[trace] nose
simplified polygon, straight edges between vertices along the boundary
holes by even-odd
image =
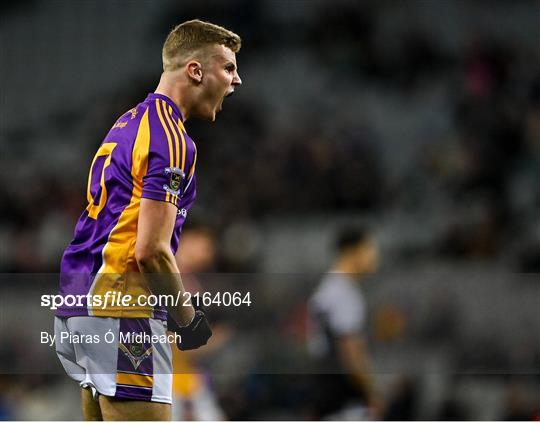
[[[242,81],[238,73],[235,73],[235,75],[232,82],[232,85],[237,86],[241,85],[242,83]]]

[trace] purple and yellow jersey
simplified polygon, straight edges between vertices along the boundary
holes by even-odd
[[[188,211],[195,200],[196,192],[195,168],[197,157],[196,147],[185,131],[180,111],[169,97],[158,94],[149,94],[146,100],[120,117],[106,136],[92,161],[88,181],[87,193],[88,205],[77,223],[73,239],[65,251],[61,263],[61,277],[59,294],[63,296],[105,296],[107,292],[122,296],[130,295],[132,299],[128,306],[111,305],[112,301],[97,307],[95,302],[84,301],[84,308],[80,305],[59,307],[56,314],[62,317],[86,315],[113,317],[156,318],[166,320],[165,307],[140,306],[136,299],[140,296],[148,297],[151,293],[140,274],[135,257],[135,247],[141,198],[169,202],[178,208],[176,222],[170,245],[173,255],[178,248],[180,233]]]

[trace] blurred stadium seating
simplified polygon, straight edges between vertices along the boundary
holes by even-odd
[[[319,274],[330,263],[332,234],[344,222],[367,222],[375,229],[382,253],[382,272],[367,279],[364,288],[370,311],[369,338],[379,386],[387,402],[387,419],[528,419],[540,414],[540,135],[540,2],[536,1],[347,1],[341,0],[189,1],[41,2],[28,0],[1,7],[2,92],[0,98],[0,268],[4,275],[57,272],[62,251],[70,239],[76,219],[85,206],[87,170],[95,150],[116,117],[145,97],[158,83],[163,38],[176,23],[197,17],[230,27],[244,38],[238,61],[243,84],[212,125],[189,120],[186,127],[198,146],[198,200],[188,219],[214,226],[220,243],[216,274],[230,273],[232,281],[260,292],[252,328],[242,327],[208,364],[224,409],[230,419],[303,419],[310,416],[307,389],[289,368],[302,359],[302,307]],[[32,355],[24,336],[24,319],[14,328],[9,310],[23,310],[29,321],[45,312],[25,298],[21,283],[15,287],[6,282],[0,286],[2,341],[0,357],[13,374],[0,374],[0,419],[70,419],[79,416],[76,386],[62,374],[29,375],[16,371]],[[267,351],[277,352],[261,339],[265,326],[284,343],[286,367]],[[220,360],[238,372],[223,371]],[[29,287],[38,287],[37,278],[29,277]]]

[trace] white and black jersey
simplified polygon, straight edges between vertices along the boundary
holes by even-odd
[[[361,333],[364,329],[366,318],[366,306],[364,298],[356,280],[347,274],[339,273],[328,273],[322,279],[309,301],[309,309],[312,325],[309,338],[309,350],[317,358],[329,358],[335,354],[336,340],[339,336]]]
[[[339,337],[347,335],[360,334],[364,331],[366,322],[366,303],[356,280],[348,274],[338,273],[328,273],[323,278],[311,297],[308,304],[310,319],[308,339],[308,349],[318,363],[318,372],[314,382],[319,388],[316,410],[317,416],[324,416],[337,411],[351,402],[363,402],[364,395],[354,383],[342,364],[337,350]]]

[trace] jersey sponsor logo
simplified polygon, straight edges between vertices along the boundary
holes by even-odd
[[[127,124],[129,122],[123,121],[124,122],[120,121],[117,121],[113,126],[112,128],[114,129],[115,128],[120,128],[120,129],[124,128]]]
[[[163,185],[164,190],[174,195],[180,195],[180,189],[182,181],[185,177],[185,173],[179,168],[175,167],[166,167],[164,173],[169,175],[169,185]]]
[[[131,113],[131,120],[132,120],[136,117],[138,112],[136,107],[131,109],[130,108],[129,113]]]
[[[184,208],[180,209],[177,212],[178,215],[182,215],[185,219],[187,216],[187,210]]]

